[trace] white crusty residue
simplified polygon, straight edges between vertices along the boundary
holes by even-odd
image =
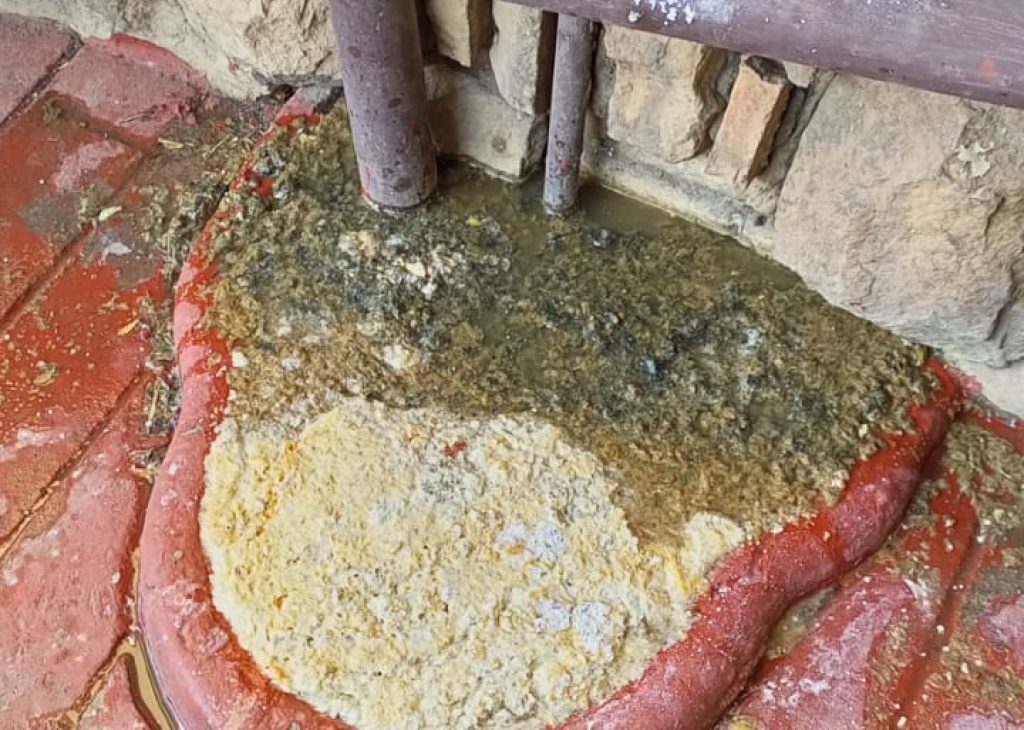
[[[657,16],[666,26],[681,19],[688,25],[698,21],[719,24],[726,24],[732,21],[736,11],[734,0],[632,0],[633,9],[628,12],[627,20],[631,25],[637,22],[646,14]]]

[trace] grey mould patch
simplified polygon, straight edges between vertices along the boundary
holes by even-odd
[[[123,29],[135,32],[148,32],[153,30],[154,0],[119,0],[116,11],[119,26],[123,23]]]

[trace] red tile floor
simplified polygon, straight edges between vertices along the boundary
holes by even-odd
[[[187,247],[209,216],[244,147],[277,111],[273,102],[243,106],[218,99],[201,78],[167,52],[128,38],[84,42],[54,24],[0,15],[0,376],[0,730],[31,728],[156,728],[173,726],[150,681],[135,612],[139,543],[154,476],[170,436],[172,350],[169,337],[170,285]],[[939,449],[903,523],[881,550],[830,587],[799,604],[776,630],[769,654],[731,712],[730,727],[799,728],[940,728],[952,730],[1024,730],[1024,484],[1013,484],[982,457],[966,480],[954,474]],[[967,409],[948,438],[964,438],[965,423],[983,423],[1024,459],[1024,428],[986,421]],[[197,661],[164,687],[171,706],[203,705],[203,698],[181,696],[210,684],[186,679],[201,662]],[[320,725],[288,715],[287,703],[257,725],[289,728]],[[174,214],[192,190],[204,191],[189,217]]]

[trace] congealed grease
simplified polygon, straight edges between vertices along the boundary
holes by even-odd
[[[555,722],[609,695],[642,672],[658,650],[683,638],[690,621],[688,609],[704,585],[704,571],[743,539],[740,528],[711,515],[696,515],[689,527],[694,538],[676,554],[643,551],[610,496],[615,488],[596,456],[570,445],[555,427],[525,418],[460,419],[433,409],[400,410],[349,397],[290,440],[275,428],[242,434],[230,420],[208,457],[208,493],[203,505],[204,544],[213,564],[215,600],[243,644],[274,681],[320,708],[363,729],[529,727]]]

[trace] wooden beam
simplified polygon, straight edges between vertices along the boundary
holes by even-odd
[[[518,3],[733,50],[922,88],[999,104],[1024,107],[1024,0],[511,0]]]

